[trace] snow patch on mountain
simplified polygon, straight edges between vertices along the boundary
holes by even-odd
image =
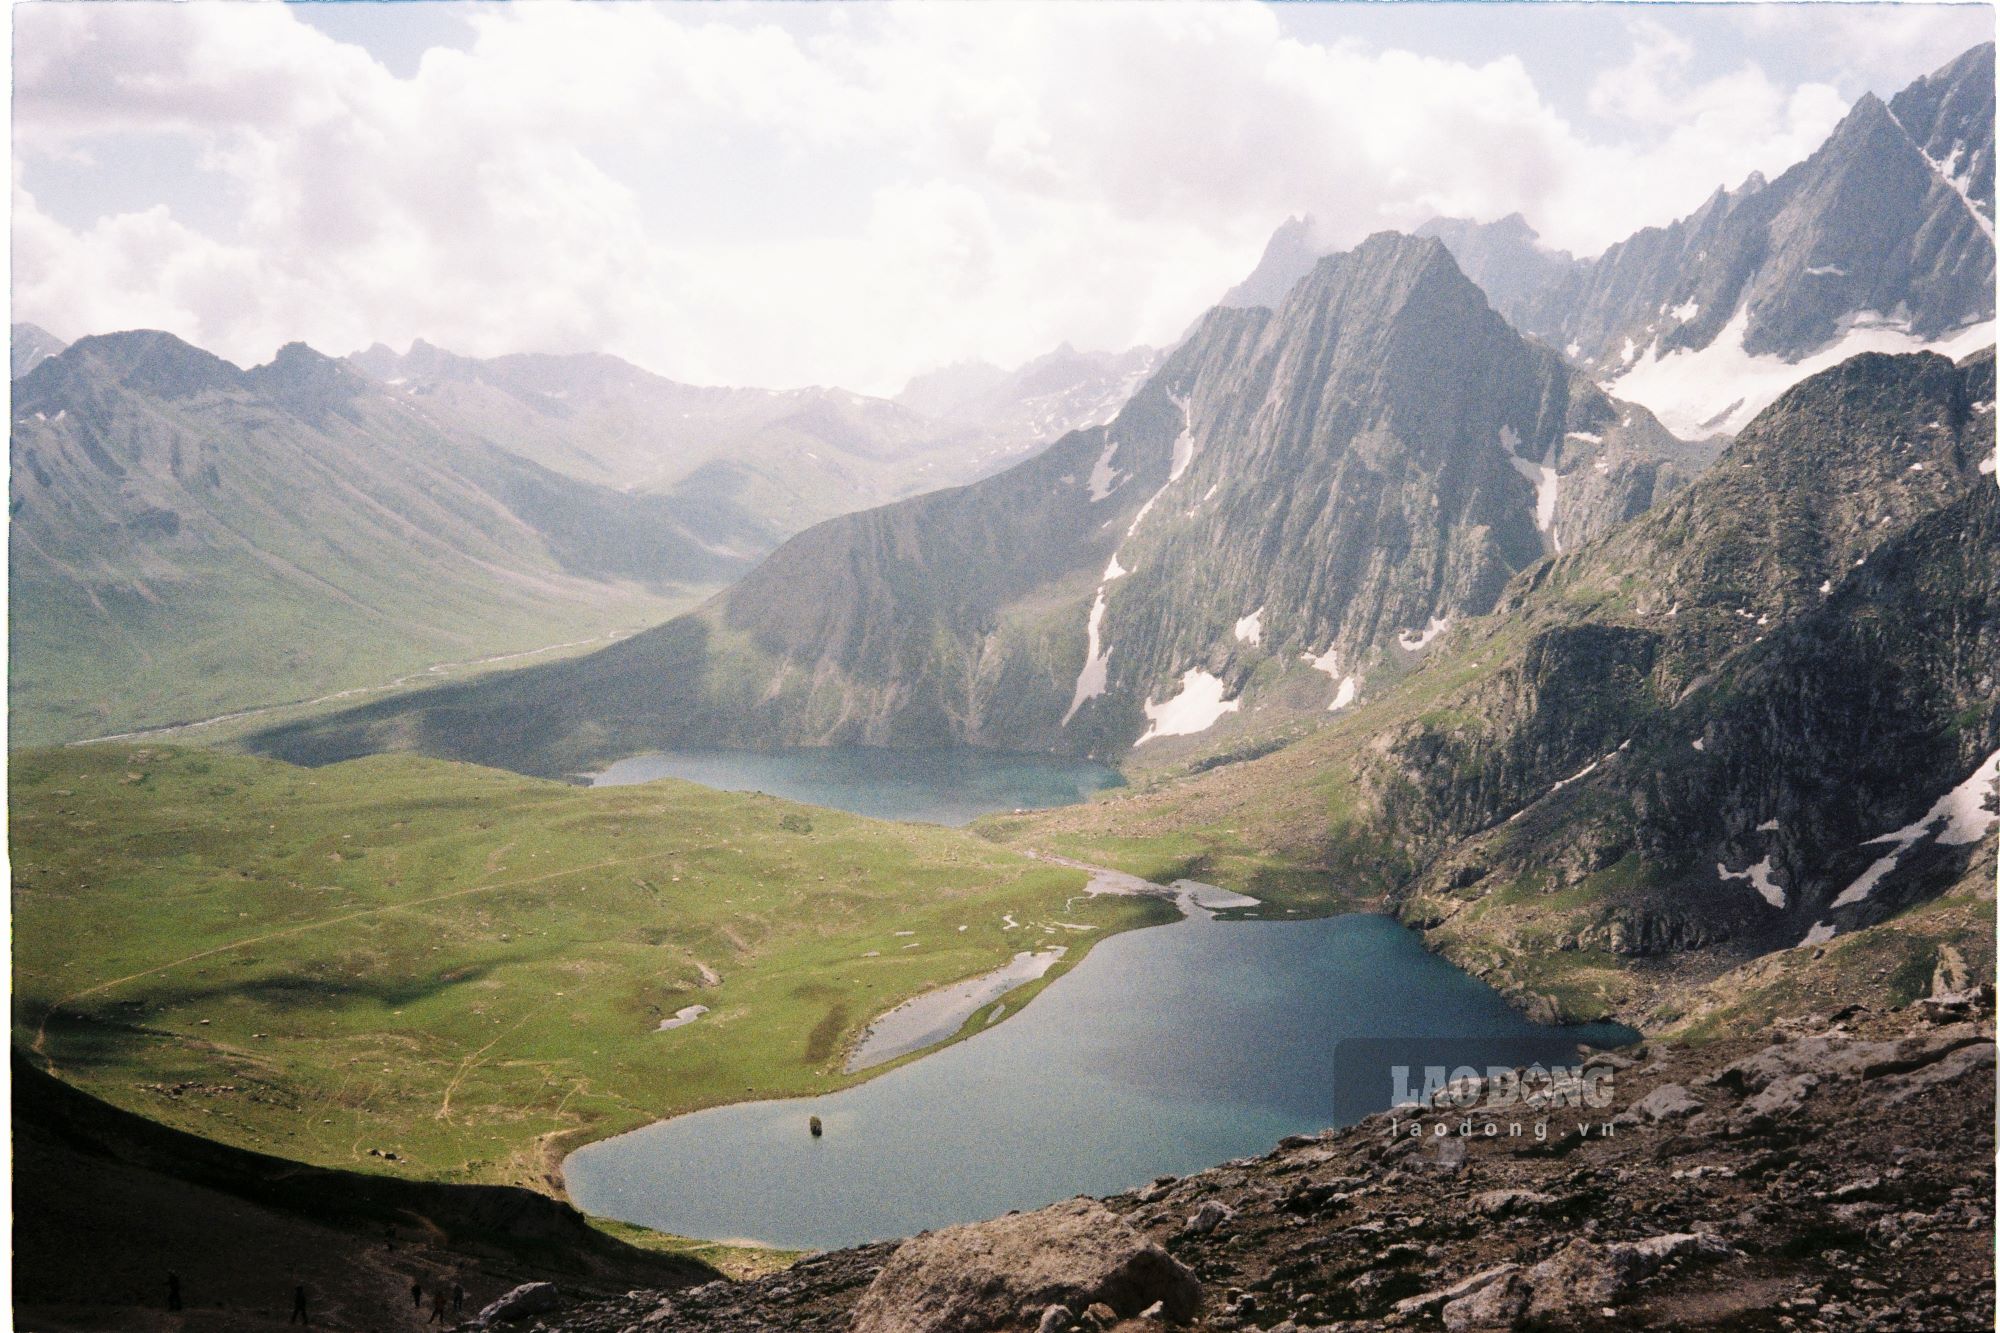
[[[1104,693],[1107,683],[1110,646],[1102,642],[1102,626],[1107,604],[1106,592],[1101,586],[1097,591],[1087,622],[1087,657],[1076,681],[1072,701],[1060,725],[1066,726],[1085,702]]]
[[[1239,709],[1241,700],[1225,699],[1226,685],[1221,679],[1197,667],[1183,674],[1179,691],[1158,705],[1148,700],[1143,708],[1150,724],[1146,732],[1135,742],[1135,746],[1160,737],[1195,734],[1206,730],[1222,717]]]
[[[1849,317],[1831,343],[1793,363],[1775,354],[1751,354],[1743,348],[1750,314],[1745,304],[1707,347],[1697,350],[1679,348],[1661,357],[1657,345],[1635,365],[1604,380],[1600,387],[1649,408],[1670,431],[1685,438],[1696,439],[1736,431],[1798,381],[1864,352],[1904,353],[1930,349],[1956,359],[1995,341],[1993,320],[1966,326],[1941,338],[1925,340],[1911,332],[1907,321],[1868,310]]]
[[[1328,706],[1328,711],[1338,711],[1352,703],[1358,693],[1359,679],[1353,672],[1342,675],[1337,647],[1330,646],[1326,651],[1316,656],[1308,652],[1301,653],[1301,660],[1314,670],[1321,672],[1337,682],[1336,695]]]
[[[2000,814],[1990,809],[1996,777],[2000,777],[2000,750],[1989,756],[1966,780],[1941,796],[1923,816],[1902,828],[1864,842],[1864,847],[1888,843],[1892,846],[1832,901],[1834,909],[1864,902],[1914,845],[1932,835],[1937,845],[1963,845],[1979,841],[2000,818]]]
[[[1559,553],[1562,549],[1559,537],[1554,530],[1554,520],[1560,480],[1555,468],[1547,464],[1537,464],[1511,454],[1509,460],[1515,470],[1534,486],[1536,494],[1535,523],[1538,530],[1549,536],[1555,551]]]
[[[1785,906],[1786,890],[1772,878],[1772,858],[1768,855],[1760,861],[1739,872],[1729,871],[1724,862],[1717,862],[1717,875],[1725,881],[1734,880],[1747,880],[1770,906],[1781,909]]]
[[[1943,163],[1932,157],[1896,116],[1893,110],[1888,110],[1889,119],[1898,127],[1937,177],[1960,198],[1967,211],[1990,241],[1995,239],[1994,223],[1977,205],[1969,189],[1970,171],[1960,174],[1957,163],[1964,146],[1962,142],[1955,145],[1950,158]]]
[[[1175,439],[1168,483],[1176,481],[1183,475],[1192,460],[1195,448],[1192,427],[1190,397],[1170,395],[1170,399],[1183,415],[1183,429]]]
[[[1449,627],[1450,617],[1430,617],[1423,631],[1405,630],[1398,633],[1398,645],[1406,652],[1418,652],[1423,649],[1442,632]]]
[[[1252,646],[1259,646],[1261,642],[1261,618],[1264,608],[1260,606],[1253,612],[1235,622],[1233,630],[1234,637],[1237,641],[1246,643]]]
[[[1116,440],[1107,436],[1106,443],[1089,477],[1090,497],[1092,504],[1108,497],[1124,478],[1124,474],[1111,466],[1111,459],[1119,446]]]

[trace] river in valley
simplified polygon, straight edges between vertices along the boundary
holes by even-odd
[[[1395,1101],[1394,1067],[1429,1065],[1573,1063],[1579,1043],[1616,1044],[1634,1035],[1612,1025],[1555,1029],[1531,1023],[1489,987],[1425,951],[1415,935],[1386,917],[1359,914],[1303,921],[1218,916],[1197,905],[1183,893],[1184,920],[1110,937],[1026,1005],[968,1038],[839,1093],[807,1099],[736,1104],[679,1117],[582,1148],[566,1161],[568,1192],[587,1211],[681,1234],[810,1249],[852,1244],[1043,1205],[1079,1193],[1106,1194],[1270,1149],[1281,1137],[1354,1121]],[[963,758],[936,761],[961,787],[914,800],[901,793],[913,768],[898,765],[890,790],[865,796],[845,759],[810,780],[840,786],[843,808],[899,815],[970,808]],[[732,784],[805,799],[796,758],[754,778],[745,755],[726,762]],[[674,775],[701,781],[698,766],[684,763]],[[815,1114],[824,1134],[807,1132]]]

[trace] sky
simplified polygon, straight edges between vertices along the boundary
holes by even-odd
[[[296,339],[333,354],[421,338],[462,353],[607,351],[680,381],[788,387],[816,383],[891,395],[912,375],[961,360],[1015,365],[1063,343],[1104,350],[1170,342],[1249,269],[1285,217],[1310,213],[1330,249],[1437,216],[1526,216],[1548,244],[1583,255],[1692,210],[1717,188],[1807,157],[1862,92],[1885,96],[1994,33],[1989,5],[1568,4],[906,3],[264,3],[32,0],[14,5],[12,314],[67,338],[131,327],[162,328],[247,366]]]

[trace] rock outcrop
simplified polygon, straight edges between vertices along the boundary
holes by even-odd
[[[1151,1310],[1170,1322],[1184,1322],[1198,1311],[1202,1290],[1192,1272],[1152,1241],[1095,1201],[1079,1199],[1035,1212],[927,1233],[902,1244],[855,1306],[851,1333],[990,1333],[1039,1327],[1051,1306],[1080,1313],[1101,1305],[1126,1318]]]

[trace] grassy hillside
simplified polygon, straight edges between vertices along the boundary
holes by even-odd
[[[68,741],[381,684],[399,674],[654,624],[738,575],[758,549],[728,508],[620,492],[548,471],[440,423],[333,362],[294,345],[267,366],[244,372],[164,334],[133,333],[86,339],[16,381],[10,449],[9,694],[16,745]]]
[[[839,1071],[844,1048],[873,1015],[928,987],[983,972],[1060,932],[1039,927],[1057,920],[1096,927],[1088,939],[1161,917],[1154,900],[1080,899],[1081,873],[1036,863],[954,830],[895,824],[673,782],[594,791],[411,757],[376,758],[314,771],[200,751],[119,746],[16,755],[9,778],[14,873],[14,1040],[64,1077],[112,1103],[209,1137],[310,1162],[432,1179],[556,1185],[559,1155],[587,1139],[726,1100],[815,1093],[854,1081]],[[657,1032],[659,1020],[695,1003],[710,1011],[687,1027]]]

